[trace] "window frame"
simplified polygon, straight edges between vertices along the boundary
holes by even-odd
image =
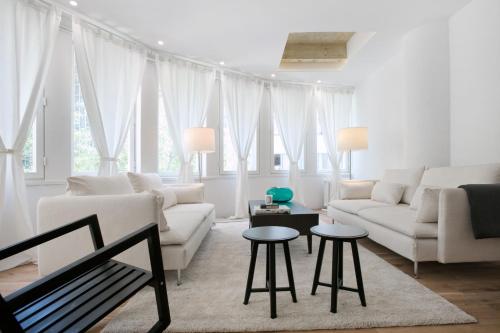
[[[46,98],[45,91],[44,89],[39,108],[35,112],[35,118],[32,125],[35,130],[34,143],[35,149],[35,157],[33,161],[35,165],[36,172],[24,172],[24,176],[26,180],[43,180],[45,177],[45,124]]]

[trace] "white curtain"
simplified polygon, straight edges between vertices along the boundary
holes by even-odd
[[[112,175],[118,172],[117,160],[128,135],[130,126],[146,63],[146,50],[111,34],[94,27],[73,17],[73,36],[78,74],[83,97],[90,124],[92,135],[101,159],[99,171],[99,175]]]
[[[248,203],[248,168],[247,161],[252,145],[258,121],[260,108],[261,108],[263,91],[263,82],[249,77],[227,73],[221,75],[222,90],[224,103],[224,117],[228,120],[232,142],[238,156],[237,175],[235,206],[235,212],[233,218],[241,218],[248,215],[247,207]]]
[[[271,85],[271,109],[277,123],[283,143],[286,152],[290,162],[289,179],[289,184],[294,193],[294,201],[304,203],[301,185],[301,178],[298,163],[302,153],[308,125],[312,109],[313,95],[314,92],[313,87],[305,85],[279,84]]]
[[[33,123],[35,112],[39,107],[45,80],[58,31],[60,20],[60,14],[54,6],[44,4],[34,1],[2,0],[0,4],[0,162],[0,248],[33,236],[34,232],[34,226],[31,221],[27,206],[23,166],[23,149]],[[0,270],[4,270],[32,260],[35,252],[31,251],[3,260],[0,264]]]
[[[191,182],[193,179],[191,163],[192,154],[185,149],[183,142],[184,130],[193,127],[203,127],[206,116],[206,114],[215,80],[215,69],[206,67],[177,59],[168,59],[160,60],[158,56],[156,60],[157,74],[160,88],[163,98],[169,131],[178,156],[181,164],[179,177],[179,181],[185,183]]]
[[[350,118],[352,106],[353,92],[352,88],[338,88],[318,87],[316,91],[317,103],[317,114],[329,160],[331,164],[332,170],[330,177],[330,191],[331,196],[329,200],[338,199],[340,194],[339,184],[341,179],[339,165],[344,154],[338,155],[336,147],[336,133],[341,128],[349,127],[350,123]]]

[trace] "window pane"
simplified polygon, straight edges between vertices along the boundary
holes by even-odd
[[[159,139],[158,147],[159,151],[159,173],[163,175],[172,176],[177,176],[179,172],[180,168],[180,161],[175,151],[175,148],[168,129],[166,115],[164,109],[163,99],[160,96],[159,103],[158,125]]]
[[[158,150],[159,154],[158,159],[159,164],[158,169],[160,174],[166,176],[178,176],[180,171],[181,164],[176,152],[168,127],[166,114],[165,112],[163,99],[161,93],[159,93],[158,125]],[[197,176],[199,172],[198,162],[198,158],[197,154],[193,154],[191,163],[193,175]],[[202,154],[202,175],[206,175],[206,154]]]
[[[73,75],[73,122],[72,126],[73,132],[73,172],[84,174],[97,174],[99,168],[100,160],[99,154],[96,148],[93,140],[88,117],[86,111],[76,67],[76,62],[74,62]],[[131,163],[131,132],[134,126],[131,126],[131,130],[128,135],[122,151],[119,156],[118,163],[118,168],[119,172],[129,171]]]
[[[273,120],[273,127],[274,127],[273,131],[274,135],[273,142],[273,150],[274,148],[273,157],[273,170],[289,170],[290,164],[284,145],[279,132],[279,129],[275,120]],[[298,163],[299,169],[304,170],[304,152],[302,149],[302,153]]]
[[[223,148],[222,146],[223,154],[223,171],[229,172],[233,172],[237,171],[238,156],[235,148],[231,139],[229,124],[229,121],[226,116],[224,116],[223,123]],[[257,133],[255,133],[253,139],[251,148],[249,153],[248,160],[248,171],[257,171]]]
[[[332,170],[331,164],[328,157],[328,152],[326,146],[324,142],[324,138],[320,124],[318,118],[316,123],[317,135],[316,139],[317,145],[317,168],[319,172],[328,172]]]
[[[36,120],[35,120],[30,130],[27,140],[23,149],[23,159],[22,161],[25,173],[37,173],[36,162]]]

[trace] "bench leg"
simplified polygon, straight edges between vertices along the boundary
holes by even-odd
[[[157,306],[158,318],[158,322],[150,330],[150,332],[162,332],[170,325],[171,321],[168,300],[165,278],[165,274],[163,264],[159,237],[159,233],[155,232],[148,240],[148,246],[152,272],[154,280],[152,286],[154,287]]]

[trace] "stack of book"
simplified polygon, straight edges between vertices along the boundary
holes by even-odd
[[[291,209],[287,206],[273,203],[274,204],[263,204],[259,206],[255,206],[254,209],[256,215],[265,214],[290,214]]]

